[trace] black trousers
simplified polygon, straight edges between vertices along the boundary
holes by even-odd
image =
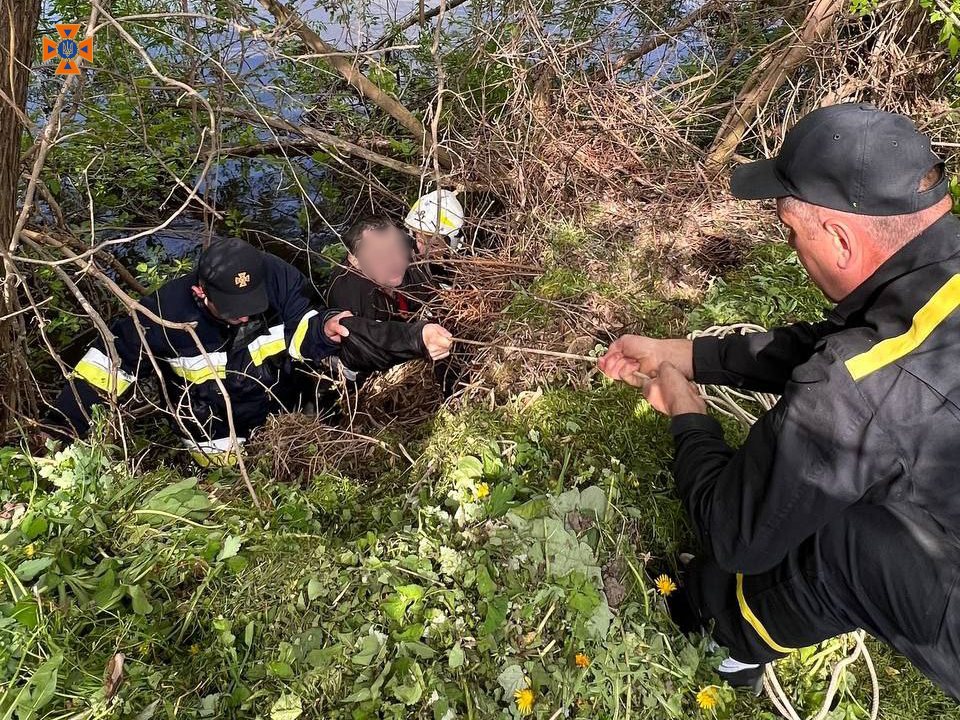
[[[705,628],[712,622],[714,640],[728,648],[733,659],[749,663],[765,663],[782,656],[792,649],[811,645],[861,627],[896,648],[954,699],[960,700],[960,592],[957,587],[960,556],[942,551],[947,544],[942,534],[879,505],[857,505],[813,535],[793,551],[776,567],[759,575],[745,575],[725,571],[709,558],[697,558],[688,566],[686,588],[694,613]]]

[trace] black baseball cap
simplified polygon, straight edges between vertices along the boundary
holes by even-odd
[[[267,310],[269,303],[266,291],[265,277],[266,271],[263,253],[244,241],[236,238],[214,240],[203,253],[199,261],[198,274],[202,287],[219,314],[224,318],[231,319],[257,315]]]
[[[936,185],[922,192],[918,191],[922,179],[932,169],[943,166],[943,160],[932,151],[929,138],[919,132],[911,120],[903,115],[882,111],[867,103],[850,103],[824,107],[807,114],[788,131],[778,156],[737,167],[731,175],[731,192],[739,199],[766,199],[792,196],[811,204],[852,213],[874,216],[888,216],[914,213],[932,206],[948,193],[948,179],[945,172]]]

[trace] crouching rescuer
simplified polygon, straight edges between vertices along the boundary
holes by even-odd
[[[731,653],[719,671],[733,685],[758,687],[765,664],[800,648],[861,628],[892,645],[953,698],[960,699],[960,366],[960,221],[953,215],[942,161],[908,118],[857,103],[820,108],[801,119],[786,135],[778,157],[738,167],[731,181],[732,194],[743,199],[776,199],[779,218],[811,279],[836,305],[820,323],[800,323],[762,333],[687,341],[625,336],[614,342],[600,364],[605,374],[641,387],[652,406],[671,417],[677,490],[701,539],[701,549],[682,574],[682,591],[670,598],[671,611],[683,630],[707,630]],[[719,424],[708,415],[693,381],[780,394],[774,407],[758,419],[740,448],[728,446]]]
[[[89,429],[91,409],[111,395],[123,400],[138,380],[159,375],[164,402],[168,404],[195,460],[202,465],[234,463],[239,447],[233,442],[223,389],[229,398],[235,438],[239,444],[273,412],[295,407],[299,399],[298,364],[307,367],[331,355],[347,350],[354,364],[376,370],[391,362],[409,359],[413,349],[383,347],[397,331],[393,323],[377,323],[351,316],[351,312],[317,306],[307,279],[291,265],[238,239],[215,240],[202,254],[196,271],[170,281],[141,301],[142,309],[116,322],[111,329],[114,339],[110,346],[102,340],[92,346],[76,366],[47,419],[67,435],[85,436]],[[423,353],[438,357],[449,351],[448,337],[432,332],[433,344],[446,347],[427,347]]]

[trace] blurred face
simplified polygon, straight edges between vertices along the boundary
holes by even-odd
[[[369,230],[365,232],[359,242],[355,253],[348,256],[350,263],[372,281],[384,287],[397,288],[401,286],[405,275],[411,261],[411,249],[406,237],[396,226],[383,230]]]

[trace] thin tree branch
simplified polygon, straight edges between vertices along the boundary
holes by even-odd
[[[410,13],[395,24],[374,43],[369,46],[368,50],[376,50],[385,48],[400,34],[414,25],[420,24],[441,14],[441,10],[447,12],[470,1],[468,0],[452,0],[448,3],[440,3],[435,7],[421,14],[420,10],[421,6],[416,10]]]

